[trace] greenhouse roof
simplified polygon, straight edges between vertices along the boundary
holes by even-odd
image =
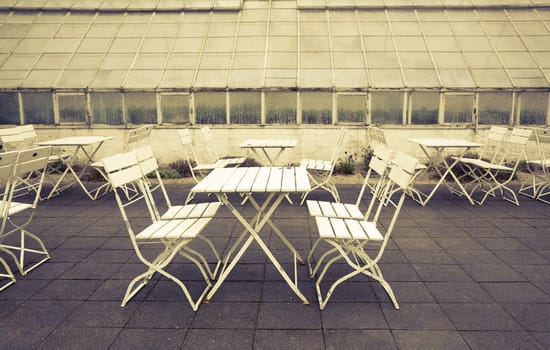
[[[235,89],[308,88],[333,89],[440,89],[496,89],[550,88],[550,0],[402,0],[250,1],[184,0],[180,1],[90,0],[3,0],[0,9],[0,89]]]

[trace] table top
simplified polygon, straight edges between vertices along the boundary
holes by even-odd
[[[242,148],[288,148],[295,147],[297,143],[297,139],[248,139],[244,141],[239,145]]]
[[[446,147],[450,148],[455,147],[481,147],[482,144],[465,140],[450,138],[410,138],[409,141],[426,147]]]
[[[240,167],[236,168],[216,168],[201,181],[191,189],[192,192],[215,193],[226,193],[279,192],[289,193],[292,192],[305,192],[310,190],[311,188],[306,169],[299,167]]]
[[[39,142],[38,144],[42,146],[85,146],[113,139],[115,138],[111,136],[70,136],[72,137],[67,137]]]

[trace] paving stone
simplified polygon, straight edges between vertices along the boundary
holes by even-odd
[[[527,331],[548,332],[550,331],[550,304],[505,304],[504,307]]]
[[[450,265],[441,264],[443,265],[423,264],[414,264],[414,269],[420,278],[421,280],[429,282],[436,281],[471,281],[471,277],[464,270],[461,265],[454,264]]]
[[[4,349],[23,350],[34,349],[39,348],[40,345],[55,328],[55,326],[44,326],[44,327],[33,325],[22,325],[20,326],[0,327],[0,339],[2,339],[2,343],[0,344],[0,348]]]
[[[421,330],[394,330],[394,336],[398,345],[400,350],[426,350],[430,349],[437,350],[441,349],[452,350],[471,349],[463,340],[459,332],[455,331],[443,331]]]
[[[121,330],[113,344],[108,349],[121,349],[164,349],[168,350],[175,349],[173,350],[180,349],[183,343],[186,332],[185,330],[177,329],[126,329]]]
[[[470,346],[472,350],[518,350],[522,349],[526,350],[535,349],[543,349],[547,348],[542,345],[532,336],[527,332],[520,331],[494,332],[480,331],[476,332],[472,331],[473,332],[463,332],[461,333],[463,337]]]
[[[298,305],[294,303],[262,303],[260,307],[256,328],[259,329],[321,329],[321,318],[319,308],[314,305]]]
[[[515,283],[511,282],[504,282],[502,283],[483,283],[482,286],[497,302],[504,303],[550,303],[550,297],[531,283],[519,282]]]
[[[187,350],[208,350],[231,349],[253,349],[254,334],[255,330],[227,329],[217,329],[213,331],[210,329],[190,329],[185,340],[182,348]]]
[[[323,342],[323,338],[321,330],[286,329],[284,330],[260,330],[262,329],[256,331],[253,349],[275,350],[296,349],[320,350],[325,349]]]
[[[382,305],[382,309],[389,325],[390,329],[415,330],[455,330],[450,320],[438,304],[405,303],[401,303],[399,311],[395,309],[392,304],[386,304]]]
[[[73,349],[86,350],[107,349],[113,342],[117,335],[121,332],[121,328],[98,328],[76,327],[60,327],[53,331],[38,348],[46,350],[46,349],[73,350]]]
[[[329,303],[321,313],[322,323],[324,329],[358,329],[387,329],[387,325],[380,307],[378,303]]]
[[[476,282],[427,282],[426,285],[432,294],[439,303],[450,302],[466,303],[479,302],[491,302],[495,300]]]
[[[479,282],[494,282],[521,281],[525,281],[525,278],[510,267],[502,264],[480,264],[476,265],[463,265],[463,267],[470,275],[475,280]]]
[[[388,350],[397,349],[397,346],[391,332],[388,330],[380,330],[376,329],[360,330],[327,329],[323,332],[326,346],[325,349],[336,350],[340,349],[355,350],[369,349],[376,350]]]
[[[84,301],[70,316],[65,323],[69,326],[82,327],[110,327],[119,328],[124,326],[132,316],[134,314],[137,307],[136,303],[128,303],[125,307],[121,307],[120,303],[108,301]]]
[[[55,327],[65,320],[66,318],[78,308],[81,302],[77,301],[30,300],[31,301],[26,301],[0,321],[0,327],[27,327],[31,326],[36,327]],[[55,313],[51,311],[55,309]]]
[[[478,330],[491,330],[498,331],[521,330],[522,328],[499,304],[491,303],[458,303],[454,304],[446,303],[442,303],[441,306],[458,330],[465,330],[469,331]]]
[[[191,328],[208,328],[231,329],[254,329],[256,326],[256,321],[260,306],[259,303],[224,302],[210,301],[209,303],[201,305],[200,310],[195,316]]]

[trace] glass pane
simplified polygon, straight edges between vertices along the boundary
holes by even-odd
[[[512,93],[508,92],[480,92],[479,95],[478,106],[479,124],[509,124],[509,119],[511,114],[512,102]]]
[[[332,92],[301,92],[302,114],[302,124],[331,124],[332,116]]]
[[[266,124],[296,124],[297,108],[297,92],[267,92],[265,96],[266,110]]]
[[[17,93],[0,93],[0,124],[19,124],[20,121],[19,114],[18,96]]]
[[[119,125],[123,123],[122,98],[122,93],[91,93],[91,104],[93,120],[93,124],[100,124]]]
[[[230,118],[232,124],[261,124],[261,92],[230,92]]]
[[[520,120],[520,124],[525,125],[533,124],[544,125],[546,124],[547,103],[548,99],[548,93],[544,92],[526,92],[520,94],[521,103]]]
[[[366,105],[367,100],[366,95],[358,94],[352,95],[339,94],[337,97],[337,118],[338,122],[346,122],[365,123],[366,121],[367,103]]]
[[[190,122],[189,117],[189,94],[171,94],[169,95],[162,95],[161,100],[162,115],[163,119],[163,123],[167,123],[184,124]]]
[[[474,97],[473,95],[445,95],[445,109],[444,122],[449,123],[472,123],[472,117]]]
[[[51,92],[36,92],[34,93],[23,93],[22,97],[23,99],[23,103],[25,120],[25,124],[54,124],[53,101]]]
[[[381,124],[402,124],[403,106],[403,93],[399,92],[373,92],[371,96],[371,123],[378,125]]]
[[[87,119],[86,112],[86,98],[83,94],[81,95],[58,95],[58,99],[59,115],[60,123],[86,123]]]
[[[194,94],[195,100],[196,124],[226,124],[226,92],[200,92]]]
[[[439,92],[414,92],[410,95],[411,101],[411,124],[438,124],[439,97]]]
[[[157,119],[156,117],[157,113],[156,98],[156,93],[138,92],[129,92],[125,94],[125,103],[127,111],[128,122],[135,124],[155,124]]]

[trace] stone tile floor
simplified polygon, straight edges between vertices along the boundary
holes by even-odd
[[[394,290],[402,308],[395,310],[380,286],[363,276],[339,286],[324,312],[318,309],[314,285],[305,266],[298,266],[299,287],[313,304],[302,305],[254,243],[212,300],[194,313],[175,284],[157,276],[124,308],[119,306],[128,281],[144,269],[136,259],[112,194],[91,202],[76,187],[53,199],[40,203],[30,229],[42,237],[53,258],[24,277],[18,276],[17,283],[0,293],[0,349],[349,349],[550,349],[550,206],[523,196],[519,207],[499,199],[490,199],[484,206],[471,206],[465,199],[453,196],[443,189],[425,208],[408,199],[381,263],[381,268]],[[316,235],[316,229],[305,208],[285,201],[275,214],[275,222],[305,257]],[[203,233],[223,252],[241,231],[238,222],[223,208]],[[292,272],[291,257],[276,236],[266,229],[262,236],[288,271]],[[199,277],[185,260],[177,260],[170,269],[186,275],[193,292],[201,287]],[[170,184],[168,188],[174,202],[184,199],[190,186]],[[343,201],[353,202],[359,185],[339,184]],[[313,192],[310,198],[329,199],[324,192]],[[333,272],[346,271],[345,265],[337,265]],[[140,211],[133,218],[146,217],[146,211]]]

